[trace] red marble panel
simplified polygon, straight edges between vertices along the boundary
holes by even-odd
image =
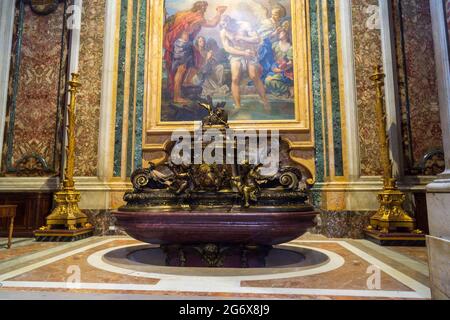
[[[352,3],[353,27],[354,47],[354,53],[356,73],[357,97],[361,166],[361,174],[365,176],[377,175],[381,173],[381,167],[379,159],[379,148],[376,124],[373,120],[375,117],[375,110],[374,106],[375,96],[375,90],[372,82],[369,78],[373,73],[373,68],[382,63],[381,52],[381,37],[379,23],[377,27],[378,13],[378,0],[354,0]]]
[[[25,245],[21,245],[13,243],[11,249],[7,250],[0,250],[0,262],[3,262],[7,260],[24,256],[27,256],[41,251],[59,246],[62,243],[52,243],[42,242],[38,243],[32,243]],[[0,245],[0,249],[4,249],[4,247]]]
[[[446,6],[447,20],[447,24],[449,33],[450,35],[450,0],[447,0],[446,2]]]
[[[13,164],[25,155],[35,153],[43,157],[52,168],[54,160],[58,166],[59,159],[54,159],[55,147],[56,143],[55,138],[57,123],[57,109],[61,46],[61,39],[63,24],[63,16],[64,6],[60,5],[57,11],[47,16],[41,16],[34,14],[28,6],[25,7],[24,27],[19,82],[14,130]]]
[[[442,134],[440,124],[440,117],[438,93],[436,81],[436,70],[434,58],[434,47],[432,33],[432,27],[430,6],[428,1],[417,0],[413,1],[409,0],[402,0],[402,19],[403,25],[405,69],[407,80],[408,97],[410,114],[409,115],[410,129],[411,131],[412,165],[417,166],[423,158],[426,153],[434,149],[442,148]]]

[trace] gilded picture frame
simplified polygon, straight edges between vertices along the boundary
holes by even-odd
[[[229,121],[232,129],[277,129],[283,132],[297,132],[311,136],[312,128],[312,97],[310,43],[309,18],[309,2],[305,0],[290,0],[290,5],[293,53],[294,59],[294,98],[295,118],[288,120],[239,120]],[[148,1],[147,32],[146,68],[145,107],[144,117],[145,131],[151,136],[169,133],[177,129],[183,129],[194,130],[194,121],[162,121],[161,116],[162,97],[163,59],[164,52],[163,45],[164,38],[165,0]],[[224,0],[224,5],[232,0]]]

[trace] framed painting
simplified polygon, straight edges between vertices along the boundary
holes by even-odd
[[[169,132],[179,128],[193,129],[194,121],[201,121],[208,113],[198,103],[210,98],[216,103],[226,102],[225,109],[229,115],[231,127],[237,129],[272,129],[304,131],[311,131],[311,92],[308,18],[308,2],[304,0],[154,0],[149,2],[148,37],[146,80],[146,108],[145,117],[146,129],[148,133]]]

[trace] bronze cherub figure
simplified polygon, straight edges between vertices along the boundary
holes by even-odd
[[[209,95],[206,102],[200,102],[199,105],[208,111],[209,115],[204,118],[202,122],[203,126],[211,126],[218,125],[226,127],[224,128],[229,128],[228,121],[228,112],[224,109],[226,102],[217,103],[214,108],[212,99]]]
[[[267,178],[263,177],[259,172],[259,169],[263,166],[262,164],[254,165],[250,164],[247,159],[241,166],[240,164],[241,173],[240,175],[232,178],[232,184],[238,191],[242,197],[244,202],[244,208],[248,208],[251,206],[251,202],[258,202],[258,197],[261,192],[260,184],[267,182]]]

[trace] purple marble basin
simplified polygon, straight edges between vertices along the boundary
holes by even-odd
[[[143,212],[135,212],[115,211],[114,215],[118,221],[118,226],[124,229],[131,237],[147,243],[167,245],[172,244],[183,245],[212,243],[216,244],[245,245],[275,245],[285,243],[293,240],[304,234],[314,224],[313,220],[318,213],[313,211],[297,212],[226,212]]]

